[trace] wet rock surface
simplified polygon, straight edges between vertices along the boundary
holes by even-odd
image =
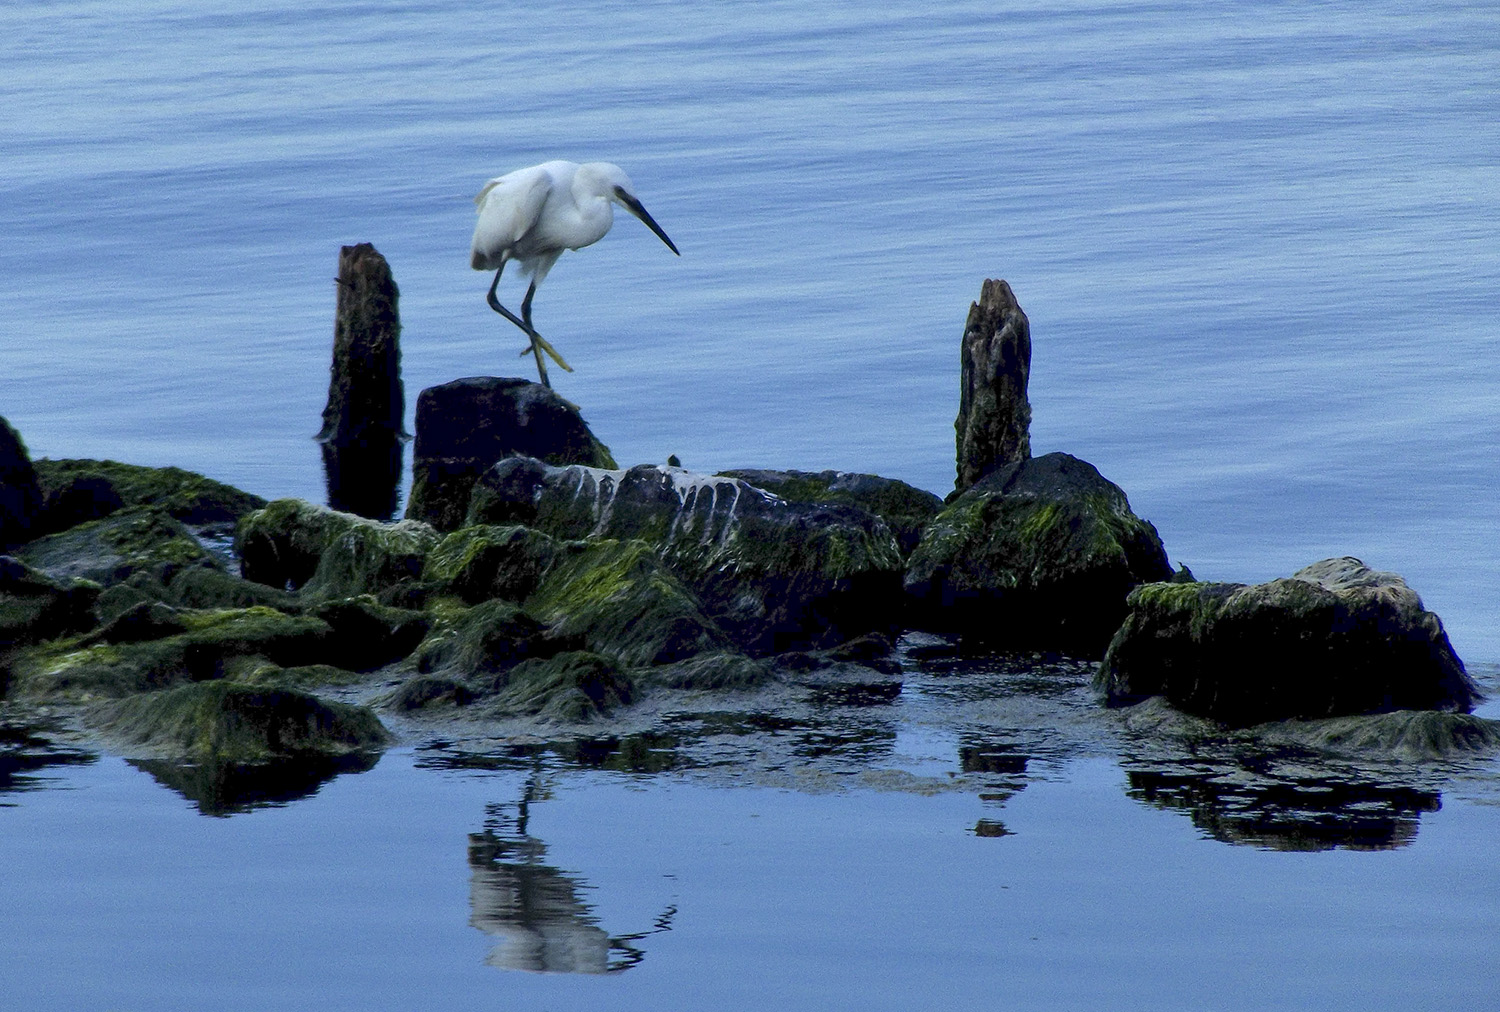
[[[516,378],[474,377],[426,389],[418,396],[412,484],[406,518],[427,522],[446,532],[463,525],[469,506],[469,493],[476,479],[498,461],[510,456],[529,456],[553,464],[574,464],[611,468],[616,464],[607,447],[594,437],[577,408],[543,385]]]
[[[1116,705],[1161,694],[1182,710],[1236,726],[1290,718],[1308,719],[1403,710],[1469,711],[1479,695],[1437,619],[1398,575],[1371,570],[1358,560],[1346,557],[1318,562],[1286,578],[1252,586],[1218,583],[1155,584],[1138,588],[1129,598],[1130,614],[1116,634],[1097,674],[1097,686]]]
[[[960,346],[960,408],[955,424],[957,448],[957,476],[954,489],[961,493],[998,468],[1024,461],[1031,456],[1029,429],[1032,414],[1027,392],[1031,360],[1031,345],[1028,320],[1007,282],[993,279],[983,282],[980,299],[971,305]]]
[[[32,529],[42,508],[42,493],[29,455],[19,435],[4,418],[0,416],[0,551],[29,540]]]
[[[1000,468],[954,499],[931,522],[905,570],[904,585],[918,607],[915,621],[925,628],[961,634],[979,641],[1025,647],[1043,647],[1099,657],[1126,613],[1126,596],[1138,584],[1169,579],[1173,573],[1156,529],[1133,513],[1124,492],[1086,462],[1066,454],[1053,453]]]

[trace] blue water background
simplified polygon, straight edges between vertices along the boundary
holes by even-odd
[[[943,493],[951,489],[959,333],[984,277],[1007,278],[1033,323],[1034,451],[1067,450],[1096,464],[1159,529],[1173,558],[1204,578],[1260,581],[1338,553],[1403,573],[1441,616],[1466,659],[1499,660],[1500,401],[1500,15],[1491,3],[878,3],[818,2],[574,4],[102,2],[63,0],[4,5],[0,28],[0,407],[38,456],[96,456],[193,468],[267,496],[323,497],[314,433],[325,395],[339,245],[370,240],[387,256],[400,286],[408,409],[421,388],[471,374],[528,374],[515,333],[484,306],[484,278],[466,265],[473,195],[486,177],[553,157],[618,161],[684,254],[678,259],[628,216],[599,246],[563,258],[536,299],[537,324],[579,370],[555,379],[625,465],[677,455],[693,469],[757,466],[874,470]]]

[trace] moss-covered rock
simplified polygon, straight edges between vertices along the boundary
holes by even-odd
[[[493,526],[481,524],[462,528],[445,536],[427,556],[423,579],[432,586],[474,604],[493,598],[522,601],[532,593],[552,566],[567,551],[557,540],[538,530],[517,525]]]
[[[345,753],[376,748],[388,741],[388,734],[370,709],[323,701],[314,696],[287,688],[268,688],[221,680],[137,695],[99,706],[90,716],[95,726],[128,747],[154,753],[217,761],[257,761],[292,755]]]
[[[186,525],[156,506],[139,506],[120,510],[110,515],[34,541],[17,550],[16,555],[31,566],[57,579],[82,578],[107,586],[124,582],[137,573],[146,573],[154,582],[165,586],[180,570],[195,566],[222,567],[215,557],[209,552]]]
[[[1125,596],[1138,584],[1169,579],[1173,573],[1155,528],[1131,512],[1125,493],[1086,462],[1065,454],[1055,453],[1003,467],[955,498],[930,524],[906,571],[905,588],[919,604],[919,621],[925,627],[1007,645],[1050,649],[1099,656],[1125,615]]]
[[[1356,558],[1330,559],[1299,571],[1292,578],[1251,586],[1218,583],[1154,584],[1140,587],[1128,597],[1130,613],[1114,637],[1094,682],[1112,703],[1123,704],[1160,694],[1184,711],[1238,727],[1291,718],[1309,719],[1397,710],[1469,711],[1478,696],[1437,617],[1423,608],[1419,597],[1397,575],[1372,571]]]
[[[95,624],[93,609],[101,589],[97,585],[87,581],[54,579],[12,557],[0,555],[0,671],[3,671],[3,655],[7,649],[18,645],[35,643],[87,630]],[[0,673],[0,689],[4,684],[4,676]]]
[[[85,701],[101,697],[118,697],[181,683],[223,678],[229,665],[239,658],[261,657],[283,667],[326,662],[331,631],[327,623],[312,617],[286,615],[264,607],[214,612],[177,611],[172,624],[180,623],[186,630],[160,638],[109,642],[98,636],[57,640],[18,650],[11,663],[13,695],[24,699]],[[134,628],[144,634],[150,623],[138,623]]]
[[[720,476],[740,479],[790,502],[799,503],[854,506],[880,517],[891,531],[904,555],[908,555],[915,549],[927,524],[942,510],[943,503],[939,496],[897,480],[868,474],[827,470],[819,472],[787,470],[738,469],[721,472]]]
[[[35,462],[39,482],[46,499],[46,523],[50,530],[64,530],[76,524],[103,517],[121,508],[151,506],[186,524],[194,526],[233,523],[246,514],[267,505],[262,498],[199,474],[173,467],[154,468],[103,460],[71,459],[54,460],[43,459]]]
[[[700,654],[674,663],[640,671],[637,676],[644,684],[679,690],[704,691],[730,691],[757,688],[778,680],[770,664],[766,660],[755,659],[739,653],[724,651]]]
[[[659,560],[653,547],[642,541],[602,540],[588,543],[553,567],[526,604],[527,610],[548,626],[553,637],[579,637],[589,650],[617,657],[626,667],[668,663],[708,651],[725,650],[730,641],[714,621],[704,613],[692,592]]]
[[[405,681],[382,701],[382,705],[399,712],[410,712],[438,706],[465,706],[473,702],[478,696],[472,689],[462,682],[451,678],[427,676],[416,676]]]
[[[538,715],[550,720],[579,722],[631,703],[636,693],[632,681],[612,658],[585,651],[569,651],[551,657],[526,660],[511,670],[495,698],[487,704],[487,710],[494,714]]]
[[[892,625],[900,601],[899,582],[903,561],[894,537],[880,517],[854,506],[788,502],[738,479],[694,474],[675,467],[644,465],[622,471],[580,467],[558,468],[527,458],[510,458],[486,472],[471,496],[470,523],[525,524],[562,539],[643,541],[700,598],[703,610],[738,643],[755,652],[773,652],[801,645],[827,646],[871,629]]]
[[[553,636],[544,624],[514,603],[496,599],[470,608],[457,605],[434,607],[432,626],[427,637],[414,652],[414,666],[419,673],[471,678],[502,672],[528,658],[549,656],[580,645],[577,638]]]
[[[278,500],[242,519],[236,529],[235,546],[245,578],[277,588],[301,589],[307,597],[342,598],[368,593],[380,594],[420,578],[427,554],[438,542],[438,533],[425,523],[410,521],[389,524],[331,510],[300,500]]]

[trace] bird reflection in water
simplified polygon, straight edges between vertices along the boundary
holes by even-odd
[[[639,963],[646,953],[636,944],[652,934],[669,931],[676,913],[675,905],[668,905],[649,930],[611,937],[598,924],[591,906],[580,897],[587,885],[570,874],[545,863],[546,844],[527,834],[528,810],[541,791],[538,777],[531,777],[517,805],[488,805],[484,831],[469,835],[468,860],[471,870],[471,926],[501,940],[485,960],[498,968],[537,972],[602,974],[621,972]]]

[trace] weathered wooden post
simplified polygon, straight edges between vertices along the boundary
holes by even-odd
[[[368,242],[340,248],[335,335],[328,400],[323,413],[323,427],[316,438],[322,443],[330,506],[383,520],[394,516],[402,459],[404,396],[400,373],[398,290],[385,259]]]
[[[979,301],[971,305],[961,344],[961,392],[959,413],[956,420],[957,470],[955,494],[966,490],[994,469],[1031,458],[1029,431],[1031,411],[1027,393],[1031,354],[1029,323],[1007,282],[993,279],[984,281]]]

